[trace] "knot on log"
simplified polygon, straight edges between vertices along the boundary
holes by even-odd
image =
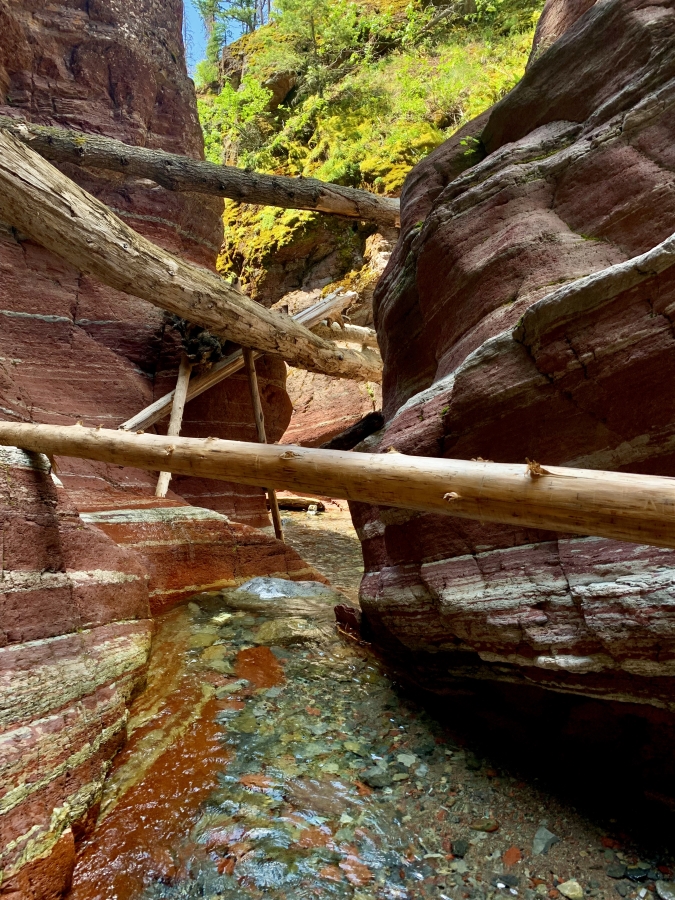
[[[550,475],[551,473],[545,469],[536,461],[530,460],[526,456],[527,470],[531,477],[534,478],[546,475]]]

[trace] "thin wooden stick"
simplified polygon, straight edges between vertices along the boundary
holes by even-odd
[[[0,444],[51,455],[69,456],[152,470],[166,470],[181,474],[320,495],[498,523],[604,537],[644,544],[675,548],[675,478],[533,464],[510,464],[411,456],[395,453],[372,454],[221,440],[174,437],[81,427],[0,422]]]
[[[244,362],[247,372],[256,428],[259,442],[263,444],[267,444],[267,439],[264,421],[264,414],[261,401],[255,364],[255,357],[253,351],[249,348],[242,348]],[[283,533],[279,508],[275,491],[267,487],[267,492],[276,538],[283,541]]]
[[[187,354],[183,352],[180,363],[174,398],[167,436],[178,436],[181,430],[183,414],[186,401],[192,366]],[[171,472],[161,470],[156,487],[155,496],[162,498],[166,496],[171,476]]]

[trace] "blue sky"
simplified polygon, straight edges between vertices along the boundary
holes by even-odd
[[[190,0],[184,0],[185,21],[187,37],[186,48],[187,55],[188,69],[192,76],[196,63],[203,59],[205,54],[206,37],[205,32],[200,16]]]

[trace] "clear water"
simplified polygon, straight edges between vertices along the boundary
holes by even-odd
[[[229,608],[221,595],[166,615],[159,625],[151,683],[142,700],[146,713],[133,709],[138,724],[110,779],[98,828],[80,855],[72,898],[142,898],[261,897],[408,897],[411,886],[415,897],[435,896],[449,873],[450,846],[440,826],[456,800],[450,778],[453,753],[442,734],[424,714],[403,704],[374,658],[361,646],[332,637],[323,645],[279,647],[258,646],[255,633],[267,620]],[[371,769],[383,770],[376,788],[365,784]],[[186,710],[199,710],[192,720]]]

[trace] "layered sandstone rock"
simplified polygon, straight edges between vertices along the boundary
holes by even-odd
[[[262,490],[178,477],[166,502],[155,502],[153,474],[83,461],[57,460],[61,488],[53,482],[46,459],[5,454],[0,461],[2,565],[0,575],[0,893],[21,900],[61,896],[71,877],[75,839],[90,825],[111,758],[124,738],[129,697],[142,686],[150,644],[152,610],[167,608],[193,591],[221,582],[238,583],[256,573],[311,578],[298,555],[249,526],[269,522]],[[200,157],[203,151],[192,85],[186,74],[181,36],[182,0],[130,0],[93,2],[0,0],[0,113],[97,133],[131,143]],[[162,313],[151,305],[98,284],[25,238],[7,223],[0,223],[0,417],[23,421],[118,425],[174,385],[180,348]],[[151,183],[69,166],[66,173],[153,241],[201,265],[213,267],[222,238],[221,203],[196,196],[171,194]],[[234,377],[188,405],[183,434],[255,440],[255,429],[246,380]],[[281,436],[290,416],[283,362],[265,358],[258,366],[271,440]]]
[[[111,758],[124,740],[128,701],[143,681],[151,639],[146,571],[137,558],[99,531],[84,524],[63,489],[53,484],[47,458],[4,449],[0,453],[0,477],[3,562],[0,585],[0,892],[19,898],[57,897],[68,884],[74,861],[73,828],[84,826],[89,808],[98,801]]]
[[[143,563],[147,572],[150,612],[158,615],[199,592],[216,591],[239,585],[253,576],[272,576],[297,581],[305,579],[324,581],[324,577],[302,560],[296,551],[259,530],[233,521],[219,513],[203,507],[157,500],[139,507],[108,509],[81,513],[82,520],[104,532],[119,546],[133,552]]]
[[[542,300],[555,287],[648,250],[670,234],[675,220],[675,118],[675,3],[640,0],[606,0],[591,7],[533,62],[522,81],[503,101],[415,167],[402,194],[402,235],[376,293],[376,323],[384,360],[385,431],[361,449],[524,463],[526,457],[543,463],[675,475],[675,334],[675,275],[673,268],[606,302],[553,306]],[[536,683],[553,689],[675,707],[675,553],[668,550],[354,505],[367,565],[360,598],[377,637],[410,661],[409,671],[441,691],[452,675]]]

